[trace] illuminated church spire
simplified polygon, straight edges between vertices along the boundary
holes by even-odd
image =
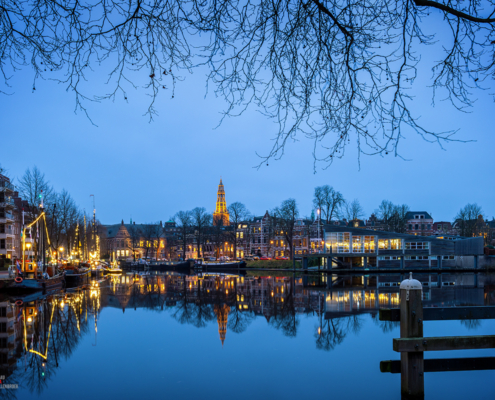
[[[222,180],[221,178],[218,188],[217,196],[216,209],[213,215],[214,222],[216,223],[221,220],[223,221],[223,225],[225,226],[229,225],[229,213],[227,209],[225,196],[224,186]]]
[[[222,342],[222,348],[224,343],[226,336],[227,329],[228,315],[230,311],[230,307],[228,305],[224,304],[222,306],[218,305],[214,305],[214,310],[217,316],[218,329],[221,342]]]

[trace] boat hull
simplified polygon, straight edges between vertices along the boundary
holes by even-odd
[[[0,290],[12,292],[42,291],[53,289],[62,288],[65,284],[65,274],[60,274],[55,276],[48,279],[32,279],[34,278],[23,279],[22,282],[17,282],[13,279],[4,280],[0,286]]]
[[[67,274],[66,277],[66,281],[67,287],[72,287],[82,285],[90,282],[91,274],[91,270],[87,269],[87,270],[81,273],[77,274]]]
[[[148,270],[151,271],[171,271],[184,272],[188,272],[192,270],[193,266],[192,262],[188,261],[184,261],[186,262],[170,262],[158,264],[155,264],[149,265]]]
[[[195,268],[200,269],[205,269],[209,270],[213,268],[217,270],[222,269],[226,269],[230,270],[242,268],[243,269],[247,268],[247,265],[245,261],[240,261],[236,262],[204,262],[196,264],[195,263]]]

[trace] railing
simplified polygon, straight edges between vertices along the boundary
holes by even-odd
[[[9,219],[14,220],[14,217],[12,213],[3,211],[2,213],[0,210],[0,219]]]
[[[0,181],[0,191],[7,190],[15,191],[14,190],[14,185],[12,183],[5,181]]]
[[[9,206],[14,206],[14,200],[12,198],[8,197],[7,198],[1,199],[0,200],[0,204],[2,207]]]
[[[5,226],[4,225],[0,225],[0,234],[5,234],[14,235],[14,230],[9,228],[5,228]]]
[[[13,244],[11,243],[6,243],[4,244],[0,244],[0,250],[12,250],[13,248]]]

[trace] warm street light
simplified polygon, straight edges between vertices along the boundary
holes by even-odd
[[[62,247],[60,247],[59,250],[61,252],[65,249]]]
[[[31,245],[31,243],[27,243],[26,246],[28,250],[30,249]]]

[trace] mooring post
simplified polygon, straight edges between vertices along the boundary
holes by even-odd
[[[302,260],[303,270],[307,270],[308,268],[308,257],[303,257]]]
[[[402,282],[400,286],[400,338],[408,338],[423,337],[423,316],[422,293],[422,285],[418,280],[412,279],[412,273],[410,273],[410,277]],[[416,351],[412,352],[401,352],[401,391],[403,399],[424,399],[424,356],[423,351]]]
[[[474,257],[474,269],[478,269],[478,257],[476,254]]]

